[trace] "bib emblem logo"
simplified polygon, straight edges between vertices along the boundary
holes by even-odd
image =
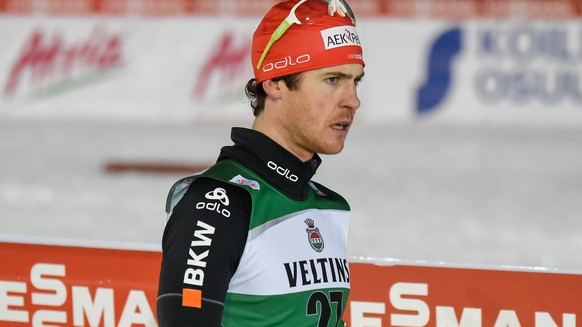
[[[319,229],[315,227],[315,222],[311,219],[309,218],[304,221],[307,225],[308,227],[306,230],[308,237],[308,239],[309,243],[314,250],[321,253],[324,248],[324,241],[320,232],[319,233]]]

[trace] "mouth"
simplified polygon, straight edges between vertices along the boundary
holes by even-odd
[[[342,131],[348,131],[351,124],[350,122],[341,122],[331,125],[331,128],[335,130]]]

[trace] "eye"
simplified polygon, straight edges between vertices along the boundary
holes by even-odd
[[[329,77],[325,79],[327,83],[334,85],[338,83],[339,79],[338,77]]]

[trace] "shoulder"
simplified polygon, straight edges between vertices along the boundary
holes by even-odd
[[[246,190],[238,186],[222,181],[204,177],[200,177],[192,181],[182,196],[168,214],[168,220],[165,228],[163,240],[167,241],[180,239],[187,243],[198,228],[215,231],[217,235],[223,235],[222,239],[233,238],[224,236],[233,233],[241,237],[246,236],[252,209],[252,199]]]
[[[210,189],[205,192],[210,192],[216,189],[219,194],[221,189],[230,191],[226,193],[238,194],[244,197],[244,186],[252,188],[252,184],[245,184],[245,180],[240,174],[241,167],[234,162],[228,161],[222,161],[211,167],[207,170],[194,175],[183,178],[174,183],[169,192],[167,197],[165,210],[168,217],[173,211],[175,207],[182,199],[186,194],[190,197],[197,192],[202,192],[206,189]]]
[[[199,177],[189,185],[184,195],[177,205],[178,206],[183,203],[195,210],[201,210],[212,211],[223,216],[230,217],[230,208],[243,206],[244,207],[249,206],[251,198],[248,191],[238,185],[208,177]]]
[[[345,209],[349,209],[349,205],[347,201],[343,196],[327,187],[314,181],[310,181],[310,185],[311,187],[320,199],[337,203],[341,206],[345,206]]]

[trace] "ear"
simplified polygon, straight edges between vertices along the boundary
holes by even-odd
[[[266,79],[262,84],[262,86],[267,96],[276,99],[280,99],[282,95],[281,82],[283,81],[274,81],[271,79]]]

